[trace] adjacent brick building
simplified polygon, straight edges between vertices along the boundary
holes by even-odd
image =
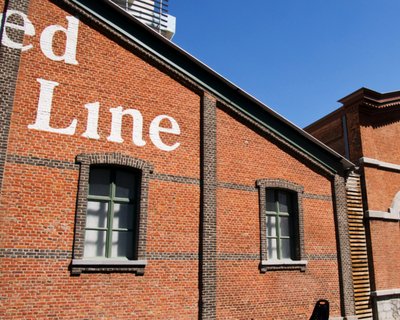
[[[280,116],[108,1],[72,0],[0,0],[3,31],[0,52],[1,83],[0,136],[1,233],[0,244],[1,296],[0,318],[8,319],[308,319],[317,300],[329,299],[331,319],[357,319],[353,281],[346,195],[346,180],[353,164]]]
[[[366,241],[369,259],[369,270],[363,270],[364,278],[368,271],[370,276],[371,294],[370,299],[374,307],[375,319],[398,319],[400,315],[400,141],[400,92],[392,92],[383,94],[363,88],[340,100],[342,107],[306,128],[306,130],[341,154],[345,156],[358,166],[361,177],[364,219],[364,224],[366,231]]]

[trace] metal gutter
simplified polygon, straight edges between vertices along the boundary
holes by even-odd
[[[119,14],[128,18],[132,23],[148,32],[155,38],[169,48],[180,54],[201,69],[205,73],[211,75],[240,96],[264,110],[271,116],[288,126],[289,128],[313,143],[335,158],[345,170],[355,166],[354,164],[297,126],[237,86],[184,50],[159,34],[155,31],[130,15],[117,5],[108,0],[100,0]],[[279,131],[259,119],[225,95],[189,72],[184,68],[174,62],[166,56],[161,54],[145,43],[117,25],[100,15],[85,4],[85,2],[90,4],[94,2],[87,0],[69,0],[75,4],[107,24],[156,56],[184,74],[218,97],[236,108],[259,123],[284,139],[288,142],[334,172],[338,171],[327,163],[323,161],[294,141],[289,139]]]

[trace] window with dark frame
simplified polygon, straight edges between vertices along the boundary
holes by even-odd
[[[295,241],[294,230],[294,221],[296,212],[294,204],[294,200],[295,194],[286,190],[274,189],[266,189],[266,209],[265,213],[266,225],[266,236],[268,255],[268,259],[272,260],[295,259],[293,250],[295,246],[294,241]]]
[[[146,243],[149,183],[154,166],[148,162],[119,153],[95,153],[91,154],[79,154],[75,160],[80,164],[73,251],[70,269],[72,275],[79,275],[83,272],[116,272],[133,273],[137,275],[143,275],[147,264],[146,253]]]
[[[303,201],[304,188],[300,185],[284,179],[267,179],[257,179],[256,184],[259,189],[259,206],[260,228],[260,270],[263,274],[268,271],[285,270],[295,270],[306,271],[307,261],[305,260],[304,243]]]
[[[138,203],[138,185],[140,185],[140,176],[139,172],[118,167],[91,166],[90,170],[89,179],[89,188],[87,200],[87,208],[85,229],[84,252],[84,259],[89,258],[111,258],[118,259],[125,258],[130,260],[135,258],[135,246]]]

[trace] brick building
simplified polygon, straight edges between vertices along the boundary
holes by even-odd
[[[182,50],[108,1],[72,0],[0,0],[2,35],[0,53],[1,82],[0,136],[1,235],[0,242],[1,297],[0,318],[8,319],[308,319],[317,299],[329,299],[331,319],[356,319],[356,310],[346,198],[349,189],[346,180],[354,164],[286,120]]]
[[[359,166],[361,181],[363,204],[361,208],[364,214],[363,226],[366,232],[365,237],[359,232],[360,242],[366,244],[369,261],[369,266],[360,273],[365,280],[369,273],[371,294],[368,298],[374,307],[375,319],[398,319],[400,315],[400,149],[399,139],[400,135],[400,92],[394,92],[382,94],[368,89],[363,88],[339,100],[344,106],[309,126],[306,130],[335,150]],[[364,281],[362,285],[366,286],[368,282]]]

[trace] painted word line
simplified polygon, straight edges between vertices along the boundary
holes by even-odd
[[[64,128],[55,128],[50,125],[52,105],[54,90],[60,83],[39,78],[37,80],[40,84],[40,92],[35,123],[28,125],[29,129],[42,131],[66,135],[74,135],[78,123],[78,119],[72,119],[69,126]],[[140,147],[146,145],[146,141],[143,138],[143,117],[140,111],[135,109],[125,109],[121,106],[110,108],[111,116],[111,125],[110,134],[107,138],[108,141],[118,143],[124,142],[121,134],[124,116],[128,116],[132,117],[132,140],[133,144]],[[180,135],[180,127],[176,120],[170,116],[166,115],[157,115],[151,122],[149,126],[149,138],[154,145],[161,150],[166,151],[173,151],[179,147],[181,143],[166,144],[161,138],[160,134]],[[86,130],[81,136],[91,139],[100,139],[98,132],[99,112],[100,106],[99,102],[84,104],[87,111],[87,121]],[[163,124],[170,123],[167,127],[161,125],[161,121]]]

